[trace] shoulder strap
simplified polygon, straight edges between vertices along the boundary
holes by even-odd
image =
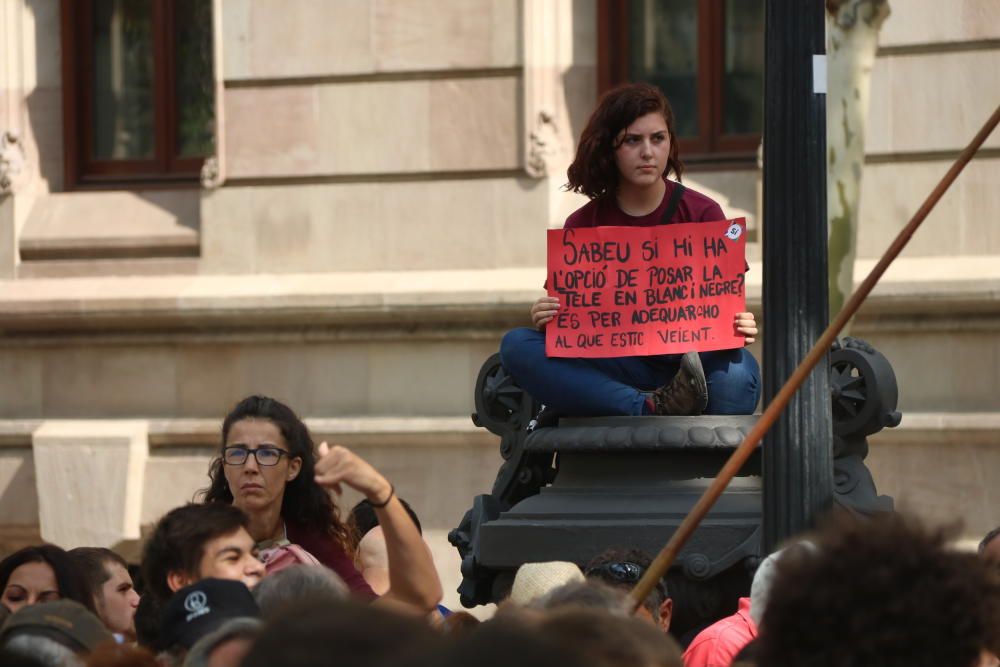
[[[673,183],[674,187],[667,205],[661,218],[660,224],[668,224],[676,212],[682,197],[686,189],[681,183]]]

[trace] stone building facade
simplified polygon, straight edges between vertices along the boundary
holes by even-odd
[[[8,0],[0,6],[0,411],[0,552],[43,537],[68,547],[88,543],[134,550],[144,526],[203,487],[223,414],[242,396],[260,392],[285,400],[306,418],[317,437],[353,446],[383,470],[420,513],[449,589],[461,577],[445,537],[475,495],[489,488],[499,463],[495,439],[471,425],[472,389],[478,369],[508,327],[525,324],[544,275],[544,234],[583,201],[560,190],[575,141],[598,93],[604,0],[206,0],[210,10],[212,149],[199,174],[130,181],[80,157],[89,118],[82,110],[75,4],[56,0]],[[993,135],[865,306],[853,332],[877,345],[895,365],[904,424],[878,437],[869,461],[881,490],[931,519],[963,518],[972,537],[1000,522],[1000,296],[1000,233],[993,221],[1000,208],[1000,190],[991,174],[1000,164],[1000,135]],[[1000,86],[1000,7],[989,0],[958,0],[943,14],[935,0],[907,0],[885,24],[873,82],[859,247],[858,274],[872,263],[990,112]],[[729,215],[746,215],[760,228],[758,167],[694,162],[684,181],[717,197]],[[750,304],[759,314],[759,247],[751,247]]]

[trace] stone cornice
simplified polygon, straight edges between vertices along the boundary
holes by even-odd
[[[527,307],[542,293],[543,267],[512,269],[261,275],[190,275],[40,279],[0,281],[0,331],[5,336],[140,332],[168,334],[175,332],[228,332],[377,329],[387,332],[450,330],[456,328],[500,328],[527,323]],[[861,310],[862,321],[884,324],[898,318],[951,319],[1000,316],[1000,257],[901,258],[892,266]],[[753,262],[748,278],[749,306],[760,311],[760,265]],[[862,278],[873,261],[858,261],[856,276]]]
[[[498,445],[498,438],[483,428],[475,427],[467,416],[424,417],[373,415],[331,417],[308,417],[304,419],[317,442],[325,439],[352,446],[426,446],[443,447],[475,444],[489,447]],[[1000,412],[913,412],[903,410],[903,420],[898,427],[884,430],[871,437],[872,445],[933,443],[942,446],[969,444],[1000,446]],[[170,450],[210,450],[218,446],[220,420],[207,418],[154,418],[147,420],[149,442],[154,451],[165,454]],[[0,419],[0,450],[31,448],[31,435],[44,423],[59,420],[27,419]]]
[[[485,429],[476,427],[468,416],[421,417],[417,416],[360,415],[335,417],[308,417],[304,419],[315,441],[319,442],[325,440],[353,447],[388,447],[411,446],[445,447],[475,445],[491,447],[499,444],[498,438]],[[219,446],[220,418],[154,418],[143,421],[148,434],[149,446],[158,452],[193,450],[204,450],[209,453]],[[69,423],[65,420],[21,419],[0,419],[0,450],[31,448],[32,434],[45,424]],[[117,424],[123,420],[97,420],[93,424]]]

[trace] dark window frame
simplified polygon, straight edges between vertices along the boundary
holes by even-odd
[[[65,189],[147,187],[189,185],[199,182],[200,170],[206,157],[179,157],[174,154],[177,141],[176,69],[174,48],[176,33],[175,17],[172,0],[149,0],[152,4],[154,80],[153,103],[154,131],[154,156],[149,159],[92,159],[93,133],[92,60],[93,0],[61,0],[60,12],[61,28]]]
[[[757,150],[761,140],[761,133],[727,135],[722,133],[725,0],[698,0],[697,55],[698,106],[697,115],[700,132],[698,136],[679,139],[678,146],[685,165],[726,168],[756,166]],[[629,56],[630,52],[629,21],[629,0],[598,0],[597,8],[598,34],[598,94],[602,93],[616,85],[629,81]]]

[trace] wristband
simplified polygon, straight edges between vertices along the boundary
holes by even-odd
[[[395,495],[394,486],[390,482],[390,492],[384,502],[380,503],[376,503],[369,500],[370,505],[374,508],[378,509],[385,508]]]

